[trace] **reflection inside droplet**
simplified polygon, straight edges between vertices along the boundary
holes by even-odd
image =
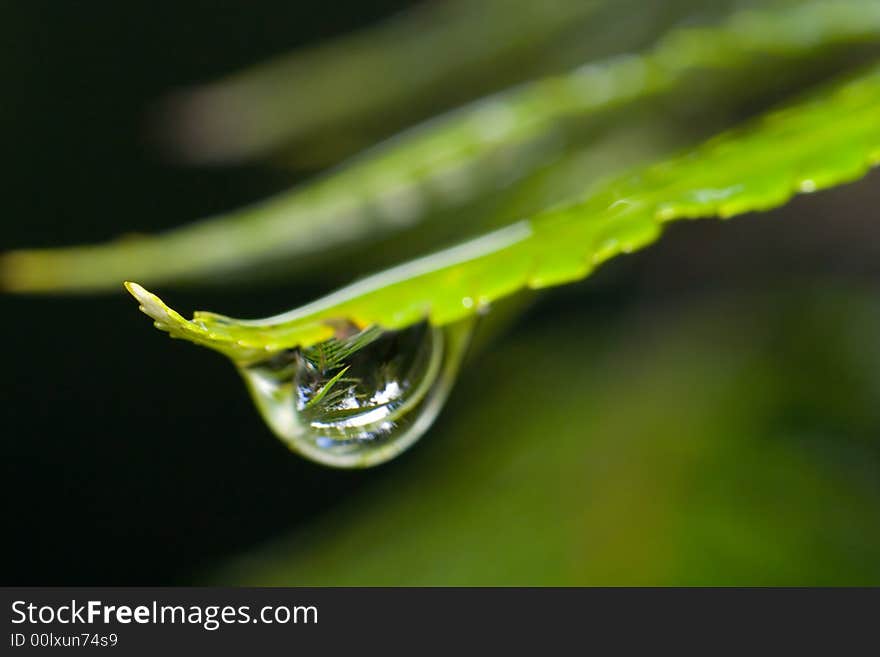
[[[443,404],[451,387],[470,338],[475,320],[469,319],[439,329],[425,322],[399,331],[387,331],[374,327],[359,332],[340,329],[335,338],[305,349],[294,349],[279,353],[264,361],[240,367],[259,410],[273,431],[295,451],[318,462],[337,467],[365,467],[389,460],[418,440],[432,423]]]

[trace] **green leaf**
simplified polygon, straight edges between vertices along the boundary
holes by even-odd
[[[574,124],[662,92],[686,91],[695,84],[694,74],[711,70],[714,77],[747,74],[758,78],[768,65],[768,57],[804,58],[829,45],[876,40],[880,32],[880,3],[870,0],[822,1],[735,13],[719,26],[685,28],[672,33],[647,54],[622,56],[582,67],[569,73],[537,81],[488,98],[410,131],[307,185],[246,208],[151,237],[129,237],[102,245],[15,251],[0,258],[0,285],[12,291],[89,291],[115,289],[123,279],[138,280],[150,285],[183,280],[219,280],[223,274],[238,274],[270,264],[291,263],[309,255],[403,231],[441,209],[458,208],[551,161],[578,139]],[[510,238],[511,233],[490,239],[493,245]]]
[[[436,110],[438,101],[450,106],[486,93],[526,76],[544,76],[572,33],[585,36],[577,51],[594,50],[597,30],[608,27],[607,20],[593,24],[605,0],[546,0],[537,5],[533,0],[449,0],[421,3],[374,26],[310,48],[297,50],[178,95],[168,104],[172,147],[188,160],[198,162],[238,161],[260,157],[285,147],[285,160],[307,165],[330,159],[335,152],[364,146],[376,128],[398,127],[409,117]],[[633,27],[657,21],[658,11],[627,12],[615,7],[616,22],[638,35]],[[626,0],[632,8],[637,2]]]
[[[200,311],[188,322],[154,295],[133,282],[126,285],[159,328],[181,338],[216,349],[241,362],[262,358],[269,352],[314,344],[333,336],[334,326],[344,320],[362,328],[373,326],[398,329],[426,319],[438,326],[454,322],[524,288],[537,289],[583,279],[598,265],[620,253],[630,253],[656,240],[665,222],[683,218],[728,217],[779,206],[797,192],[810,192],[857,179],[880,160],[880,64],[856,76],[791,107],[773,112],[744,128],[725,133],[680,156],[633,172],[597,188],[587,196],[463,244],[374,275],[315,302],[281,315],[254,321],[239,320]]]

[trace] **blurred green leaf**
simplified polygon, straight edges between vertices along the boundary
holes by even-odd
[[[463,102],[468,88],[484,94],[527,73],[547,74],[557,44],[573,33],[595,36],[589,27],[604,3],[600,0],[548,0],[537,5],[530,0],[445,0],[441,2],[425,2],[363,31],[279,57],[212,83],[179,93],[170,103],[166,117],[171,125],[170,145],[185,159],[197,162],[235,161],[263,156],[284,147],[291,148],[285,159],[307,165],[331,161],[334,154],[368,146],[368,134],[382,131],[387,124],[402,129],[403,118],[431,111],[448,96]],[[656,11],[642,12],[624,21],[629,28],[655,17]],[[626,34],[621,24],[617,35]]]
[[[149,285],[173,281],[224,280],[223,274],[237,276],[320,254],[333,256],[341,246],[374,243],[379,236],[402,232],[443,210],[462,207],[545,166],[589,140],[584,124],[597,117],[618,118],[611,113],[658,94],[696,96],[707,78],[724,81],[720,86],[757,82],[774,58],[784,59],[789,76],[811,62],[822,49],[837,44],[876,43],[880,27],[880,4],[869,0],[811,1],[735,12],[718,25],[689,27],[673,31],[645,54],[620,56],[521,86],[469,105],[394,139],[306,185],[252,206],[151,237],[129,237],[102,245],[16,251],[0,257],[0,281],[5,289],[16,291],[94,291],[117,289],[121,280],[137,280]]]

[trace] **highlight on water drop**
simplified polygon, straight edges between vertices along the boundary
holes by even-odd
[[[272,430],[296,452],[316,462],[335,467],[368,467],[390,460],[416,442],[430,427],[446,400],[470,340],[476,319],[470,318],[442,328],[424,322],[395,332],[373,327],[361,331],[341,329],[334,338],[310,347],[286,350],[258,363],[252,363],[239,368],[261,414]]]

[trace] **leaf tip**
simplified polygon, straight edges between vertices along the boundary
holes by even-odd
[[[137,283],[129,281],[124,281],[124,287],[139,303],[140,310],[149,316],[157,322],[166,322],[172,319],[170,315],[168,306],[157,296],[146,289]]]

